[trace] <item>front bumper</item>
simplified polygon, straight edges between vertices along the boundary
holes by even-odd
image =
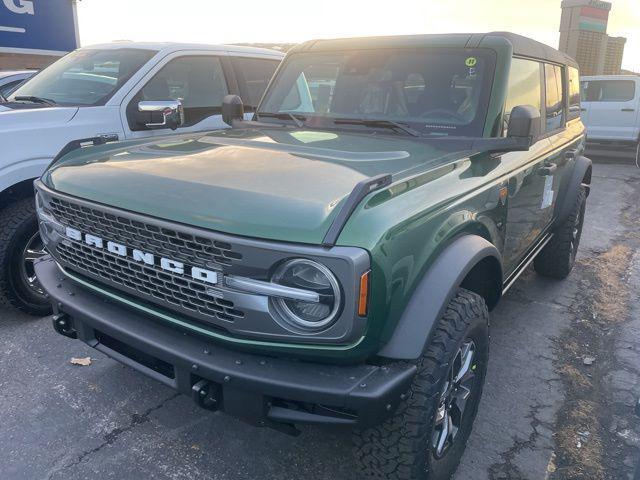
[[[63,274],[49,256],[36,264],[36,272],[39,280],[50,296],[54,309],[54,326],[59,333],[78,339],[111,357],[191,397],[201,406],[214,410],[218,409],[254,424],[274,426],[299,423],[356,425],[365,426],[378,424],[394,411],[410,385],[416,370],[414,365],[401,363],[384,366],[364,364],[344,366],[313,363],[242,353],[217,346],[203,337],[174,328],[82,288]]]

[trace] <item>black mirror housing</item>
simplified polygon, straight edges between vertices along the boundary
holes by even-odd
[[[539,137],[541,133],[541,114],[538,109],[530,105],[521,105],[513,108],[513,109],[510,115],[508,126],[508,137],[523,138],[529,138],[532,146]]]
[[[235,121],[242,121],[244,118],[244,107],[242,99],[237,95],[226,95],[223,100],[222,109],[222,118],[224,122],[228,125],[232,127]]]

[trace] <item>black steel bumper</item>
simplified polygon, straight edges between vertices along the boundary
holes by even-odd
[[[254,424],[274,426],[298,423],[372,425],[380,422],[394,411],[410,384],[415,373],[415,366],[407,364],[379,366],[365,364],[342,366],[312,363],[247,354],[223,348],[205,339],[167,325],[162,321],[100,296],[77,284],[64,275],[49,257],[36,264],[37,276],[50,297],[54,307],[54,327],[59,333],[82,341],[111,357],[193,398],[200,406],[213,410],[220,410]]]

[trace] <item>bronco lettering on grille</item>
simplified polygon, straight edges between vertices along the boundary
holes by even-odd
[[[65,227],[65,234],[69,238],[93,247],[101,249],[106,248],[111,253],[116,255],[133,259],[134,261],[144,263],[153,266],[158,266],[164,270],[168,271],[175,274],[185,274],[196,280],[212,284],[218,284],[218,276],[217,272],[208,270],[198,267],[186,265],[182,262],[163,257],[159,258],[150,253],[135,249],[110,241],[105,241],[100,237],[88,233],[84,233],[76,229],[69,227]]]

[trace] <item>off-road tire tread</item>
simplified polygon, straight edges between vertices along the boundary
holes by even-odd
[[[488,310],[483,298],[472,292],[460,288],[458,292],[450,302],[421,358],[416,361],[418,370],[406,399],[400,405],[394,415],[380,425],[362,430],[355,430],[353,438],[355,459],[363,478],[386,480],[416,480],[428,478],[426,462],[430,433],[429,429],[437,407],[441,380],[447,372],[449,358],[472,322],[479,317],[488,325],[489,317]],[[475,416],[475,411],[471,412]]]
[[[571,244],[573,233],[573,228],[577,217],[580,213],[586,200],[586,193],[584,188],[581,188],[570,214],[564,222],[555,232],[554,236],[536,257],[534,260],[534,268],[536,272],[542,276],[558,279],[564,279],[569,275],[573,268],[574,263],[571,258]]]
[[[8,263],[11,261],[9,249],[13,236],[17,230],[24,222],[29,220],[35,214],[35,206],[33,197],[29,197],[12,203],[0,210],[0,306],[11,306],[31,314],[33,313],[14,293],[7,277]]]

